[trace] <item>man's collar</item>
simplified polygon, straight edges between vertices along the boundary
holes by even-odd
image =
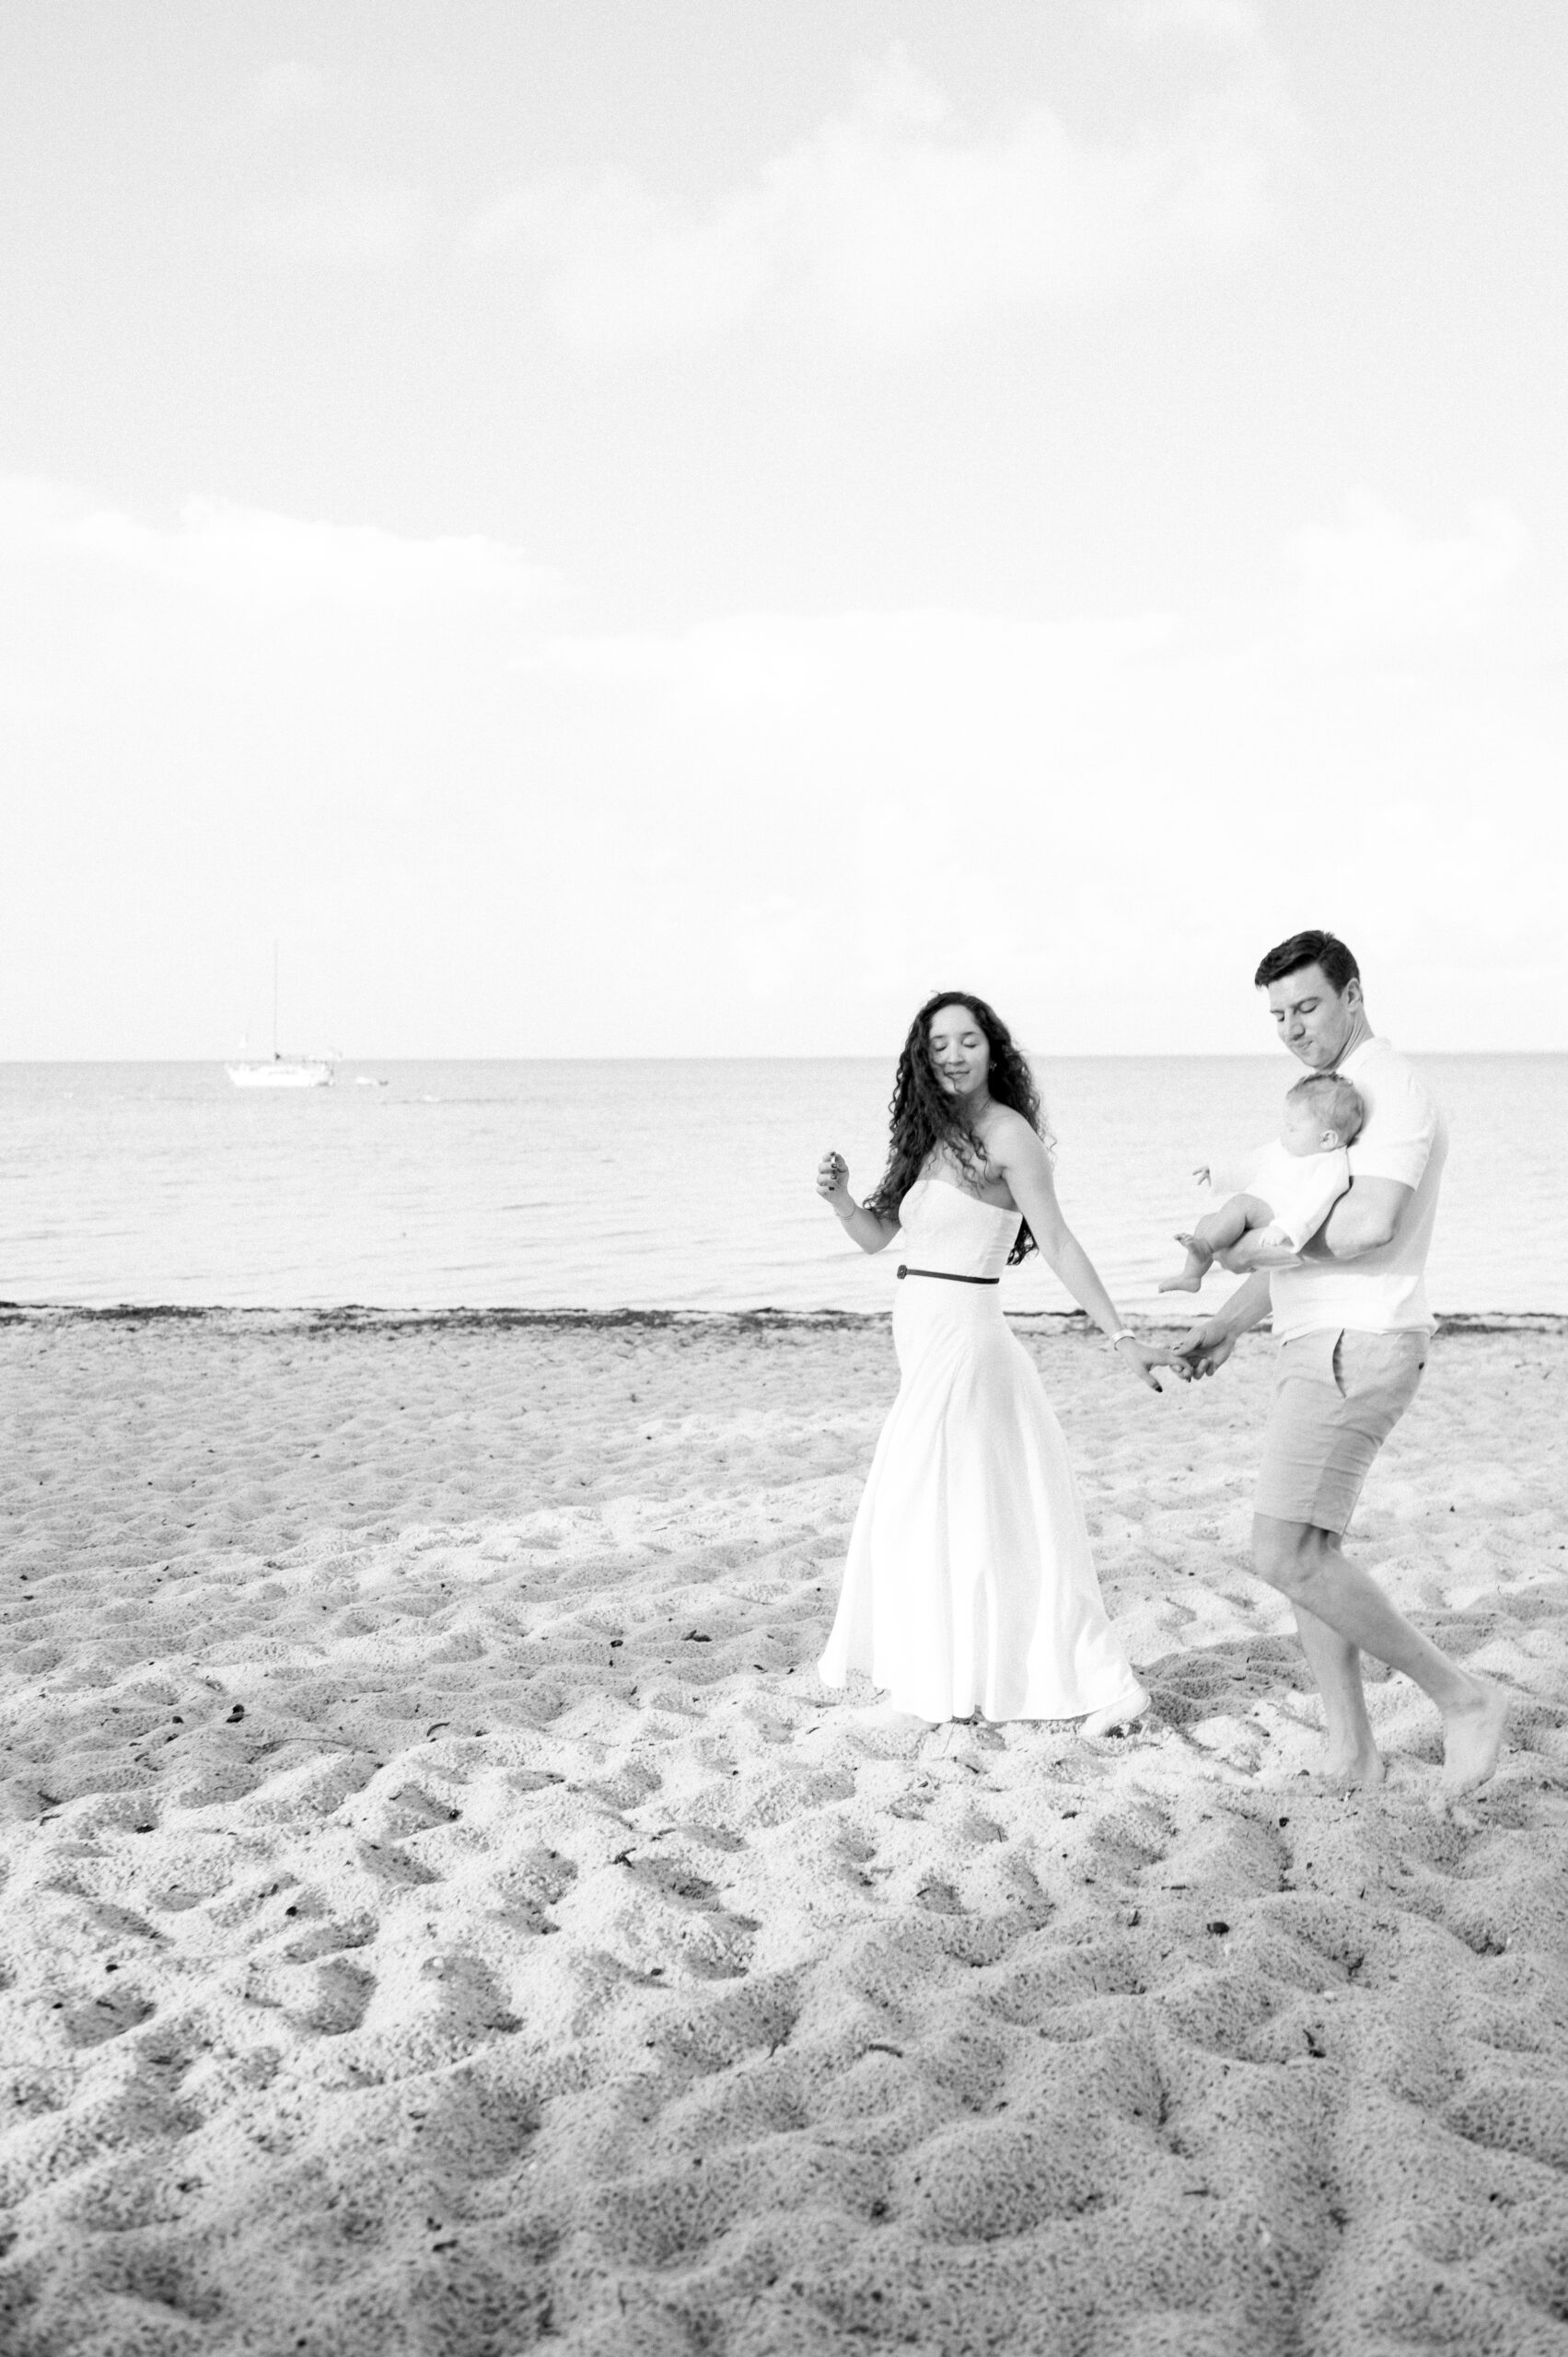
[[[1378,1044],[1377,1035],[1370,1032],[1346,1055],[1338,1060],[1334,1069],[1342,1074],[1348,1074],[1353,1066],[1359,1062],[1375,1045]]]

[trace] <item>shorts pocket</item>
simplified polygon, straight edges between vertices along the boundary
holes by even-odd
[[[1342,1336],[1340,1329],[1317,1329],[1285,1341],[1281,1348],[1276,1368],[1275,1389],[1294,1381],[1342,1388],[1335,1358]]]
[[[1411,1347],[1411,1337],[1400,1331],[1344,1329],[1336,1339],[1332,1361],[1334,1380],[1342,1399],[1355,1403],[1356,1414],[1368,1420],[1368,1428],[1386,1433],[1407,1409],[1419,1384],[1427,1353],[1423,1346],[1418,1354]]]

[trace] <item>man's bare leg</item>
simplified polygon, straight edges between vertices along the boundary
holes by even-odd
[[[1497,1766],[1506,1724],[1507,1701],[1500,1689],[1458,1666],[1400,1613],[1372,1578],[1345,1557],[1333,1535],[1312,1526],[1259,1515],[1253,1520],[1253,1561],[1257,1574],[1286,1596],[1298,1614],[1322,1623],[1348,1647],[1365,1651],[1412,1678],[1437,1706],[1444,1722],[1445,1749],[1444,1791],[1458,1794],[1485,1782]],[[1318,1665],[1309,1647],[1308,1658],[1317,1675]],[[1344,1701],[1342,1681],[1337,1702]]]
[[[1328,1780],[1348,1786],[1373,1787],[1383,1782],[1386,1772],[1366,1710],[1358,1648],[1299,1604],[1293,1607],[1302,1647],[1325,1704],[1326,1743],[1320,1771]]]

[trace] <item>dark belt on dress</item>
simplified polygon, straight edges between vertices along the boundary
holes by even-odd
[[[1000,1283],[1000,1278],[969,1275],[957,1272],[933,1271],[900,1264],[896,1272],[898,1278],[917,1277],[981,1285],[994,1285]]]

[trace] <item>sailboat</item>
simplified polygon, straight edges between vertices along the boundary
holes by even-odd
[[[282,1056],[278,1045],[278,1012],[279,981],[278,945],[274,942],[273,1012],[273,1054],[270,1061],[233,1063],[225,1066],[232,1085],[242,1087],[308,1088],[331,1085],[333,1074],[331,1062],[318,1058]]]

